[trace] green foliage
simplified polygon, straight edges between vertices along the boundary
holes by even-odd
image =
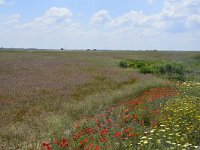
[[[128,62],[124,61],[120,61],[119,66],[123,68],[127,68],[128,66]]]
[[[200,55],[196,55],[195,57],[194,55],[194,59],[195,59],[199,61],[200,61]]]
[[[139,69],[141,73],[145,74],[152,73],[153,73],[152,67],[151,69],[150,67],[146,65],[144,66]]]
[[[138,67],[136,68],[142,68],[146,66],[146,63],[144,62],[138,62],[136,66]]]
[[[185,68],[182,64],[177,62],[155,61],[137,60],[129,60],[127,61],[121,61],[120,66],[125,68],[130,67],[139,69],[140,72],[144,74],[155,74],[165,76],[170,79],[173,79],[183,81],[185,80]]]
[[[164,75],[164,74],[168,76],[168,78],[172,79],[181,80],[179,81],[184,81],[185,77],[184,72],[185,74],[185,69],[183,65],[179,63],[173,62],[164,62],[160,64],[154,66],[155,71],[153,73],[159,74],[160,75]]]

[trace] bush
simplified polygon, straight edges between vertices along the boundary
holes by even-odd
[[[169,62],[159,61],[155,61],[137,60],[129,60],[127,61],[120,61],[119,66],[125,68],[129,67],[138,68],[141,73],[146,74],[150,73],[153,74],[163,75],[170,79],[173,79],[183,81],[185,80],[185,69],[183,65],[179,63],[175,62]]]
[[[193,57],[195,59],[199,61],[200,61],[200,55],[197,55]]]
[[[127,68],[128,67],[128,63],[125,61],[120,61],[119,66],[123,68]]]
[[[162,75],[166,73],[165,70],[165,69],[164,65],[160,64],[159,65],[155,65],[154,68],[154,69],[156,73],[157,74],[161,74]]]
[[[157,68],[157,69],[159,72],[159,74],[166,74],[168,77],[169,78],[183,81],[185,77],[185,75],[184,74],[185,70],[182,64],[173,62],[172,63],[170,62],[166,62],[168,63],[164,63]]]
[[[139,69],[141,73],[145,74],[149,73],[153,73],[153,71],[151,67],[149,66],[144,66]]]
[[[137,68],[142,68],[146,66],[146,63],[144,62],[139,62],[136,64]]]

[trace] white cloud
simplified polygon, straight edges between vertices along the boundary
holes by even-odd
[[[5,1],[4,0],[0,0],[0,5],[6,4],[5,3]]]
[[[122,15],[114,18],[109,15],[107,10],[102,11],[104,12],[97,12],[93,17],[91,20],[96,23],[105,23],[105,26],[112,28],[115,27],[121,28],[128,27],[132,27],[132,29],[137,28],[135,27],[144,28],[146,31],[148,27],[151,31],[148,33],[152,32],[152,29],[159,31],[181,32],[187,31],[187,27],[193,25],[191,24],[196,24],[197,26],[198,22],[198,18],[195,14],[200,14],[200,1],[198,0],[166,0],[164,3],[163,9],[158,13],[154,14],[144,14],[143,11],[137,11],[133,10]],[[103,21],[102,22],[103,18],[110,18],[106,20],[108,21]],[[196,21],[195,21],[194,17],[195,18],[197,19]]]
[[[199,27],[200,29],[200,15],[192,15],[188,17],[186,23],[187,27]]]
[[[147,3],[152,4],[154,1],[155,0],[147,0]]]
[[[111,18],[108,11],[106,10],[101,10],[99,11],[93,15],[91,19],[90,20],[91,25],[92,24],[103,23],[107,21],[110,21],[111,19]]]
[[[163,16],[170,17],[186,17],[192,14],[196,13],[200,13],[200,1],[198,0],[166,0],[164,4],[164,7],[161,13]]]
[[[143,11],[131,11],[129,12],[124,14],[118,17],[111,19],[107,22],[106,21],[106,26],[111,28],[114,27],[133,27],[133,28],[137,27],[141,27],[141,28],[145,27],[149,27],[157,29],[165,29],[166,25],[164,21],[162,19],[160,14],[147,15],[143,14]]]
[[[65,8],[53,7],[48,10],[46,12],[44,16],[44,17],[49,18],[55,18],[62,17],[67,18],[72,16],[72,13],[69,9]]]
[[[160,12],[153,14],[146,14],[142,11],[137,11],[133,10],[116,17],[111,16],[107,13],[109,15],[109,19],[106,21],[97,21],[94,23],[100,23],[102,28],[107,26],[107,29],[100,32],[95,32],[96,37],[101,37],[100,40],[103,45],[106,45],[106,43],[110,43],[111,48],[127,48],[132,46],[136,48],[142,48],[140,49],[149,48],[167,49],[164,47],[168,47],[168,49],[195,49],[199,48],[197,42],[199,38],[200,28],[200,16],[199,18],[200,10],[200,0],[165,0],[163,8]],[[148,2],[154,2],[153,0]],[[145,45],[141,44],[145,42]],[[104,23],[104,26],[101,24]]]
[[[40,17],[34,18],[32,21],[25,23],[20,22],[19,17],[21,17],[16,15],[12,16],[0,16],[0,45],[8,45],[16,47],[32,47],[49,48],[64,47],[65,45],[69,45],[69,46],[76,41],[76,38],[80,36],[80,34],[79,23],[73,21],[72,15],[74,14],[69,10],[70,9],[64,8],[53,7],[49,9]]]
[[[71,23],[71,18],[73,14],[70,10],[66,8],[53,7],[49,9],[48,9],[43,16],[35,18],[30,22],[26,23],[21,26],[23,28],[30,28],[35,29],[35,28],[39,30],[48,30],[48,31],[52,28],[63,25],[64,26],[69,25],[70,21]]]
[[[131,11],[127,13],[112,20],[109,25],[112,26],[119,26],[130,23],[137,25],[141,25],[146,23],[148,19],[147,16],[143,15],[142,11],[139,12],[135,11]]]
[[[195,16],[200,14],[200,1],[198,0],[167,0],[164,2],[164,6],[161,12],[160,13],[162,20],[164,20],[167,26],[167,31],[174,33],[179,32],[188,32],[189,29],[191,31],[189,32],[194,32],[194,28],[193,29],[190,27],[195,27],[198,25],[198,18],[199,17]],[[195,22],[194,19],[195,18],[197,19]]]
[[[20,20],[21,16],[18,14],[12,14],[14,15],[6,16],[1,16],[0,14],[0,28],[2,32],[6,30],[9,30],[16,27],[20,22]]]

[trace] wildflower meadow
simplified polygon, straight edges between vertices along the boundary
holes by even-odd
[[[173,87],[154,88],[144,92],[144,94],[127,102],[119,104],[118,106],[112,107],[95,116],[89,117],[77,123],[72,131],[57,134],[50,136],[47,141],[43,142],[41,148],[45,150],[58,149],[80,149],[89,150],[112,149],[136,149],[140,150],[147,149],[178,149],[182,150],[191,149],[198,149],[200,142],[200,108],[199,97],[193,96],[192,94],[193,90],[198,90],[200,87],[200,83],[191,83],[183,82],[185,83],[177,84],[177,87]],[[189,92],[190,94],[185,95],[185,92]],[[192,89],[189,87],[192,86]]]
[[[5,150],[169,150],[173,149],[178,150],[191,150],[200,148],[200,71],[199,52],[144,51],[59,51],[2,51],[0,57],[0,121],[0,149]]]

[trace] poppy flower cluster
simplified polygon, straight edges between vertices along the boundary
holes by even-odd
[[[199,149],[200,141],[200,127],[199,129],[200,121],[200,96],[199,98],[200,83],[196,82],[185,82],[178,85],[181,93],[179,96],[173,97],[168,100],[167,101],[163,110],[162,111],[162,115],[159,119],[161,125],[155,127],[147,132],[145,136],[141,137],[138,143],[138,149],[168,149],[185,150],[189,149],[191,150],[195,149]]]
[[[76,123],[75,128],[73,129],[67,134],[59,135],[64,138],[59,138],[54,139],[54,137],[48,142],[43,143],[41,147],[46,150],[57,149],[82,149],[89,150],[112,149],[118,149],[132,147],[136,146],[141,137],[147,129],[159,125],[159,122],[157,120],[160,110],[161,110],[166,98],[173,96],[177,94],[177,91],[173,88],[166,87],[162,88],[155,88],[145,91],[143,95],[133,99],[128,100],[119,104],[114,107],[111,107],[94,116],[86,118],[82,121]]]

